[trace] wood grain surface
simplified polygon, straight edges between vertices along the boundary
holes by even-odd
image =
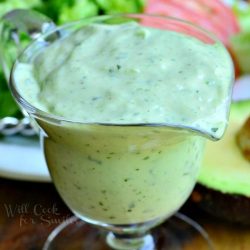
[[[60,198],[52,184],[26,182],[9,180],[0,178],[0,250],[40,250],[46,238],[53,228],[72,215]],[[242,227],[225,223],[217,219],[213,218],[189,204],[181,210],[202,225],[208,233],[214,244],[216,250],[250,250],[250,227]],[[189,245],[187,249],[198,250],[205,250],[202,245],[199,239],[194,239]]]

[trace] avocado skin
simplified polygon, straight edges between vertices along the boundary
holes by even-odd
[[[231,194],[223,193],[219,191],[208,188],[200,184],[197,184],[191,196],[191,201],[198,205],[198,207],[210,214],[220,219],[221,220],[236,224],[247,226],[250,226],[250,198],[242,195],[235,195]]]
[[[192,194],[190,199],[201,211],[205,211],[211,215],[220,219],[231,223],[250,226],[250,193],[249,195],[250,180],[247,179],[250,172],[250,162],[247,161],[236,144],[236,138],[237,134],[250,114],[250,100],[246,101],[242,101],[232,104],[230,114],[229,125],[225,134],[221,141],[215,144],[210,143],[205,155],[201,173],[198,179],[198,182]],[[237,183],[240,185],[235,185]]]

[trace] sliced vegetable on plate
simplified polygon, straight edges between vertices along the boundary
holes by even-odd
[[[246,146],[250,146],[250,145],[245,142],[250,142],[250,127],[248,127],[248,133],[246,133],[246,121],[250,115],[250,100],[233,103],[232,105],[228,129],[227,130],[222,140],[215,142],[207,142],[204,159],[197,185],[192,195],[192,200],[201,208],[211,214],[227,221],[246,225],[250,225],[250,162],[245,152],[247,151]],[[243,144],[242,148],[239,144],[239,138]]]
[[[178,0],[148,0],[148,3],[145,9],[145,13],[152,14],[156,14],[160,15],[171,16],[189,21],[200,26],[209,31],[215,34],[225,45],[229,46],[229,38],[234,34],[239,32],[240,28],[238,22],[231,9],[220,0],[190,0],[186,1]]]
[[[209,31],[217,36],[221,40],[231,53],[233,60],[236,56],[232,53],[230,39],[233,35],[240,32],[240,26],[238,21],[231,8],[222,1],[220,0],[191,0],[187,1],[177,0],[148,0],[148,4],[147,4],[145,9],[145,13],[176,17],[193,23]],[[239,75],[239,71],[238,60],[234,60],[235,67],[235,71],[237,76]]]

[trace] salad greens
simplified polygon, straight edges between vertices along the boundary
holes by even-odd
[[[42,4],[41,0],[21,0],[23,1],[17,0],[3,0],[1,1],[0,2],[0,16],[1,16],[7,12],[15,8],[34,8],[40,6]]]
[[[135,13],[136,12],[142,12],[146,3],[146,0],[97,0],[95,1],[98,5],[105,13],[110,14],[125,12]]]
[[[60,23],[64,23],[70,20],[74,20],[79,19],[85,17],[93,16],[97,15],[99,10],[98,7],[93,1],[89,0],[75,0],[73,5],[72,6],[65,4],[61,6],[61,10],[59,15],[58,18],[58,22]],[[83,12],[82,10],[84,10],[84,14]]]
[[[43,13],[59,24],[79,19],[86,17],[93,16],[100,14],[123,13],[131,13],[142,12],[146,3],[146,0],[21,0],[0,0],[0,14],[1,16],[7,12],[15,8],[25,8],[34,9]],[[5,80],[0,66],[0,119],[7,116],[23,117],[12,97]]]
[[[0,118],[7,116],[13,116],[20,117],[21,115],[20,111],[12,97],[10,93],[6,82],[1,68],[0,66]],[[14,8],[33,8],[37,7],[42,4],[40,0],[25,0],[21,1],[17,0],[7,0],[5,1],[1,1],[0,4],[0,14],[1,16]]]
[[[244,32],[249,32],[250,30],[250,6],[249,4],[245,2],[241,4],[240,3],[239,1],[235,1],[232,7],[235,14],[236,15],[241,27],[241,30]]]
[[[235,1],[233,5],[233,10],[239,22],[241,28],[241,32],[231,37],[231,48],[239,65],[240,70],[242,74],[249,74],[250,72],[250,4],[237,1]]]

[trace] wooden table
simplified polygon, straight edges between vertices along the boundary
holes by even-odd
[[[0,250],[40,250],[46,238],[52,229],[71,215],[70,211],[66,207],[58,195],[52,184],[27,182],[8,180],[0,178]],[[250,227],[246,228],[242,228],[219,221],[202,212],[200,212],[195,208],[188,206],[188,209],[184,209],[186,213],[200,223],[208,232],[217,250],[250,250]],[[198,241],[194,241],[188,249],[197,250],[203,250]]]

